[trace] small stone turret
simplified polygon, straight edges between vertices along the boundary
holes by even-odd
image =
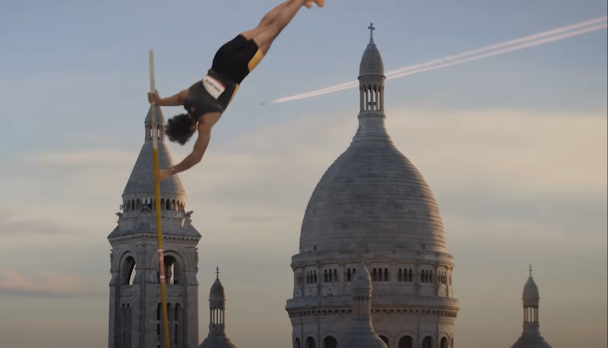
[[[216,271],[217,276],[215,281],[211,288],[209,297],[210,315],[209,333],[207,337],[198,348],[237,348],[226,335],[225,328],[225,309],[226,299],[224,287],[219,279],[219,266]]]
[[[539,325],[539,305],[540,301],[539,290],[532,276],[532,266],[530,266],[530,274],[528,280],[524,286],[523,297],[522,296],[524,311],[523,334],[511,348],[551,348],[551,347],[540,334]]]
[[[389,348],[374,331],[372,323],[371,311],[372,291],[371,277],[367,269],[362,262],[357,266],[352,285],[353,314],[351,330],[339,341],[338,348]]]

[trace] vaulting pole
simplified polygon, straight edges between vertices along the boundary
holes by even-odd
[[[164,266],[163,240],[161,218],[161,212],[160,183],[154,181],[155,197],[156,223],[157,231],[159,270],[159,278],[161,293],[161,298],[163,317],[163,321],[165,341],[165,348],[171,348],[170,341],[168,319],[168,312],[166,294],[165,267]],[[155,175],[159,171],[158,148],[158,139],[160,136],[160,131],[156,121],[155,104],[151,103],[152,128],[153,150],[153,174]],[[155,92],[154,67],[154,53],[151,49],[149,53],[150,75],[150,84],[151,92]]]

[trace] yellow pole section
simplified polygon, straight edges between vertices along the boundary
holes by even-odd
[[[155,194],[156,225],[157,229],[158,252],[159,266],[159,278],[161,293],[161,298],[163,317],[163,321],[165,341],[165,348],[170,348],[171,346],[170,341],[168,319],[168,312],[166,294],[166,287],[164,263],[163,240],[161,218],[161,209],[160,204],[161,200],[160,195],[160,182],[154,182]],[[152,127],[153,149],[153,174],[155,174],[159,171],[158,150],[158,139],[160,135],[160,130],[156,123],[155,104],[151,103]],[[149,54],[150,70],[150,82],[151,92],[155,92],[154,67],[154,53],[151,49]]]

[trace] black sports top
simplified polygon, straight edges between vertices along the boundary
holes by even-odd
[[[239,85],[234,83],[214,70],[210,69],[205,77],[195,83],[190,87],[188,95],[184,102],[184,108],[190,113],[198,119],[207,113],[214,112],[218,112],[223,113],[226,109],[235,93]],[[194,107],[194,111],[190,110]]]

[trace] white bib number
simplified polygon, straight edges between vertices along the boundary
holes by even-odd
[[[212,96],[216,99],[218,99],[221,94],[226,90],[225,86],[217,80],[212,77],[208,75],[207,75],[202,79],[202,83],[206,91]]]

